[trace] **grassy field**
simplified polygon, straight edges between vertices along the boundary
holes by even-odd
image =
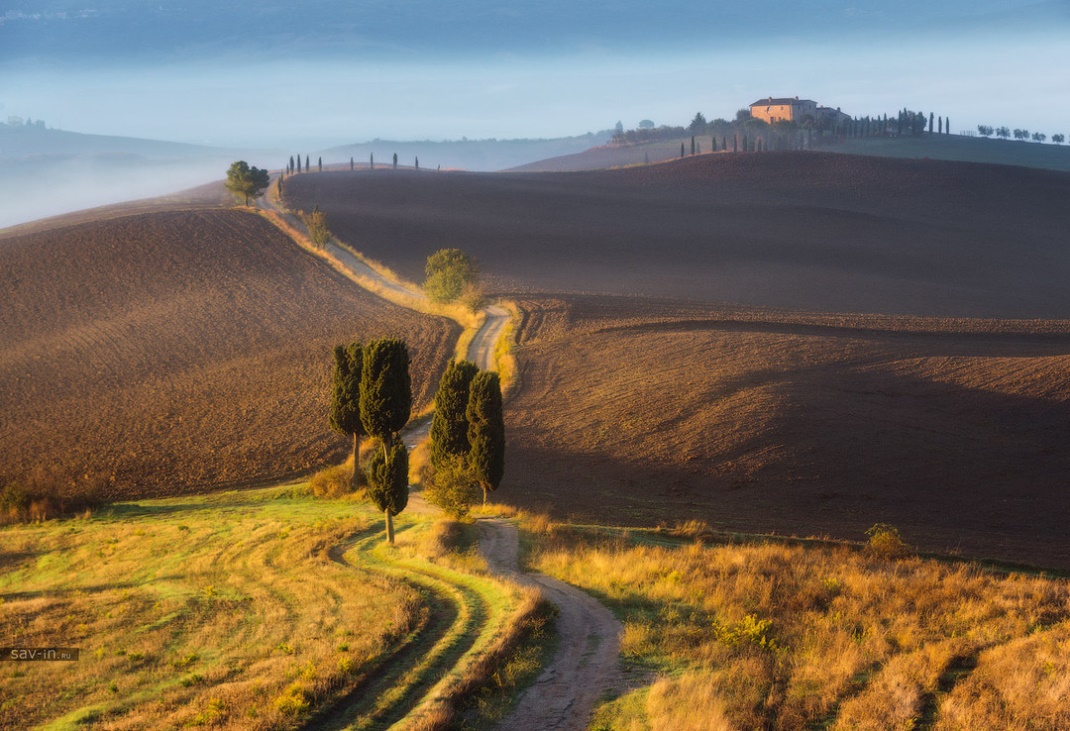
[[[390,335],[410,342],[416,410],[428,404],[459,329],[449,321],[408,312],[368,294],[325,263],[304,252],[261,217],[237,210],[160,210],[0,236],[0,296],[6,304],[0,327],[0,438],[5,446],[0,461],[0,482],[17,481],[30,491],[54,489],[64,494],[92,491],[111,497],[167,494],[306,473],[343,453],[347,443],[327,429],[326,412],[334,344]]]
[[[1070,653],[1070,588],[1065,580],[1017,574],[988,573],[970,565],[937,563],[912,557],[892,558],[853,548],[761,541],[732,544],[695,522],[671,533],[557,526],[540,521],[528,533],[531,567],[582,587],[609,605],[624,623],[621,654],[637,689],[601,707],[591,728],[636,731],[742,729],[853,729],[1052,729],[1070,726]]]
[[[466,712],[477,729],[509,706],[491,691],[483,692],[491,670],[518,679],[531,670],[514,657],[516,625],[537,620],[537,599],[486,576],[481,562],[447,524],[444,529],[426,514],[405,513],[398,517],[398,547],[383,546],[381,515],[356,500],[313,500],[303,484],[277,488],[118,504],[92,517],[12,527],[0,530],[0,632],[9,646],[61,646],[81,649],[81,659],[68,663],[4,663],[0,705],[0,728],[74,729],[93,722],[112,729],[183,726],[244,729],[298,729],[312,719],[322,728],[378,728],[407,717],[414,725],[463,709],[465,699],[481,699],[483,706]],[[537,658],[538,643],[520,649]]]
[[[524,507],[584,521],[653,526],[660,522],[699,518],[729,530],[857,538],[875,522],[891,522],[924,549],[1070,568],[1064,521],[1070,506],[1064,484],[1070,460],[1062,446],[1070,400],[1070,323],[805,314],[602,297],[522,298],[518,386],[506,409],[509,469],[501,493]]]
[[[479,260],[491,294],[537,291],[657,296],[817,311],[1010,318],[1069,317],[1070,300],[1064,283],[1070,275],[1070,253],[1063,244],[1070,221],[1070,175],[1051,171],[928,160],[905,160],[811,152],[697,156],[658,165],[574,173],[488,174],[381,171],[335,172],[297,176],[286,185],[287,204],[308,211],[319,205],[339,238],[411,280],[422,281],[426,256],[444,245],[458,245]]]

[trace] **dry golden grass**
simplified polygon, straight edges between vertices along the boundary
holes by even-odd
[[[0,728],[23,728],[50,721],[52,728],[74,728],[91,720],[102,728],[122,729],[194,726],[240,729],[297,728],[311,709],[320,708],[375,669],[398,639],[422,622],[420,595],[406,584],[332,560],[327,551],[367,525],[367,511],[348,501],[312,501],[285,488],[120,505],[92,519],[7,528],[0,539],[0,633],[14,646],[60,645],[81,648],[78,662],[5,664]]]
[[[776,543],[732,545],[660,544],[656,533],[631,537],[557,528],[553,533],[531,532],[536,547],[531,559],[533,567],[594,593],[613,608],[624,622],[621,653],[626,663],[653,670],[658,676],[653,684],[611,704],[599,714],[608,727],[664,729],[697,727],[735,729],[802,729],[829,724],[838,729],[912,728],[935,717],[939,728],[1057,728],[1070,702],[1070,684],[1065,678],[1070,608],[1070,586],[1063,580],[1016,574],[993,574],[965,564],[954,565],[916,558],[889,560],[843,546],[822,548]]]
[[[806,314],[603,297],[527,298],[519,302],[523,314],[519,334],[519,384],[507,405],[508,468],[500,493],[524,508],[584,522],[610,522],[649,526],[701,519],[720,529],[859,539],[867,528],[882,521],[898,526],[906,542],[924,549],[1070,568],[1063,516],[1070,510],[1070,494],[1064,488],[1070,455],[1063,445],[1070,391],[1070,323],[1063,321],[1007,321]]]
[[[54,488],[67,495],[93,488],[113,498],[168,493],[307,473],[346,454],[346,441],[330,432],[326,424],[332,349],[337,343],[383,336],[403,337],[411,343],[415,408],[429,404],[458,329],[447,320],[426,317],[386,304],[301,250],[260,217],[239,211],[187,210],[138,214],[0,239],[0,269],[9,274],[0,283],[0,298],[6,303],[0,325],[0,437],[5,446],[0,461],[0,486],[16,479],[28,490]]]

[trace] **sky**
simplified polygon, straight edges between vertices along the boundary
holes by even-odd
[[[952,118],[952,131],[974,130],[980,123],[1070,134],[1070,1],[976,0],[878,2],[874,0],[796,2],[761,0],[749,2],[537,0],[522,3],[493,0],[322,0],[306,2],[189,0],[148,3],[125,0],[0,0],[0,121],[11,116],[44,120],[51,127],[80,132],[152,138],[227,147],[316,148],[375,139],[537,138],[575,135],[611,128],[618,120],[632,128],[642,119],[685,126],[699,110],[708,118],[727,117],[761,97],[799,95],[856,115],[894,113],[903,106]]]

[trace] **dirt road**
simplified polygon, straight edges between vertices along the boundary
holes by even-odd
[[[542,574],[520,572],[518,566],[518,533],[514,524],[498,519],[480,520],[480,550],[493,572],[519,583],[538,587],[559,610],[556,626],[560,644],[552,660],[546,665],[536,681],[521,697],[516,708],[500,725],[500,729],[573,731],[587,728],[596,703],[609,692],[623,690],[623,680],[618,659],[621,625],[606,607],[584,592],[570,585]]]
[[[521,573],[518,566],[518,532],[515,525],[499,519],[480,520],[480,550],[494,572],[515,582],[538,587],[559,611],[555,624],[560,643],[554,656],[531,687],[521,697],[516,708],[500,725],[501,729],[573,731],[587,728],[597,701],[610,691],[623,689],[623,680],[618,659],[621,625],[603,605],[581,590],[545,575]],[[467,348],[466,358],[484,370],[495,370],[495,349],[511,314],[502,306],[491,304],[484,309],[485,319]],[[359,276],[370,278],[381,286],[403,296],[423,298],[424,294],[386,278],[348,251],[332,243],[327,246],[328,253]],[[426,418],[406,430],[403,439],[410,450],[427,437],[431,419]],[[285,216],[299,231],[304,232],[304,226],[297,218],[279,209],[265,197],[265,205]],[[431,509],[419,494],[410,497],[410,506],[419,513]]]

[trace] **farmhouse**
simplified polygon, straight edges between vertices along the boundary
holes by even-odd
[[[753,118],[762,120],[771,124],[778,121],[801,121],[807,116],[817,120],[817,103],[811,100],[802,100],[797,96],[793,98],[778,98],[770,97],[756,101],[750,105],[751,114]]]
[[[790,98],[779,98],[770,97],[756,101],[749,106],[753,118],[762,120],[771,124],[775,122],[803,122],[808,118],[818,124],[824,123],[833,128],[851,119],[839,109],[822,106],[811,100],[803,100],[798,97]]]

